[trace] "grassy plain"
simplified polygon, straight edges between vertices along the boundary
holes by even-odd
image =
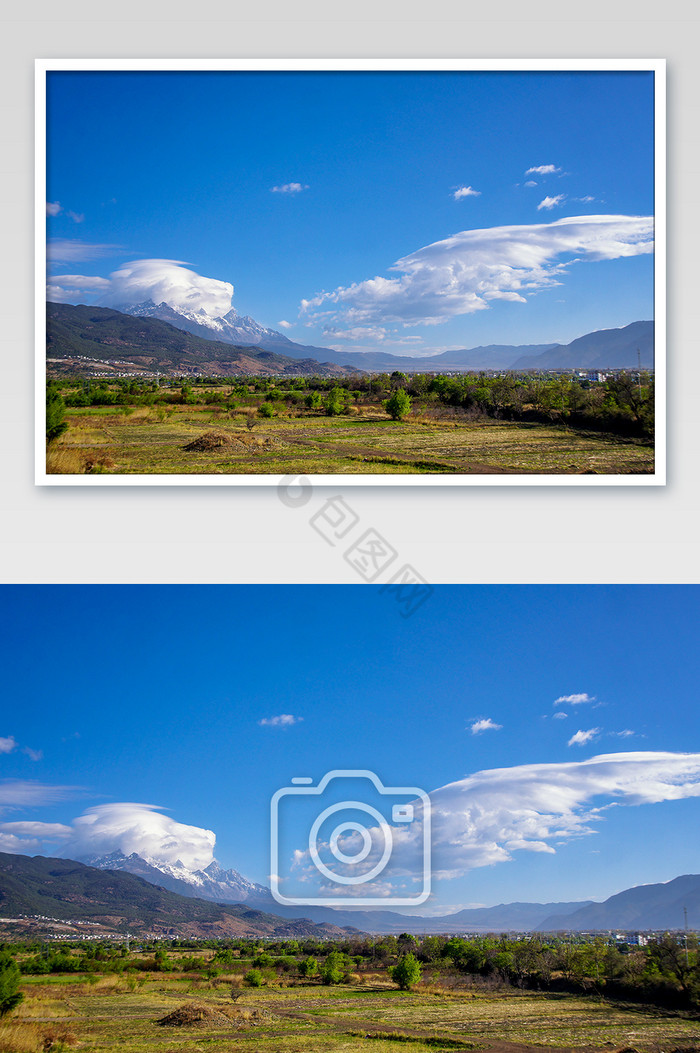
[[[410,418],[398,423],[372,407],[357,406],[352,416],[279,416],[264,420],[249,412],[225,414],[205,406],[184,404],[167,407],[88,407],[67,409],[68,430],[50,446],[46,470],[55,474],[109,473],[123,475],[220,474],[468,474],[646,474],[654,471],[654,452],[650,442],[593,432],[578,431],[559,423],[507,422],[484,418],[474,420]],[[185,450],[186,445],[214,430],[225,444],[206,450]]]
[[[23,978],[24,1002],[0,1023],[0,1053],[28,1053],[75,1048],[87,1052],[116,1049],[129,1053],[205,1053],[240,1049],[256,1053],[375,1053],[472,1049],[498,1053],[525,1053],[529,1051],[580,1050],[613,1053],[693,1051],[700,1049],[700,1023],[688,1015],[646,1007],[613,1004],[600,998],[533,992],[440,989],[433,980],[412,992],[401,992],[388,985],[385,976],[363,975],[361,984],[327,987],[311,982],[255,989],[241,988],[240,974],[208,981],[179,973],[131,976],[40,976]],[[179,1026],[166,1026],[157,1022],[180,1007],[197,1005],[212,1013],[212,1019]]]

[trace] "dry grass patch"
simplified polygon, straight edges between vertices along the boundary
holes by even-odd
[[[100,474],[113,471],[118,467],[115,462],[108,454],[90,450],[80,450],[65,446],[47,449],[46,468],[47,474],[60,474],[64,475],[85,474]]]
[[[67,1026],[61,1023],[52,1023],[44,1026],[16,1021],[0,1024],[0,1053],[49,1053],[55,1051],[64,1050],[77,1044],[77,1037]]]

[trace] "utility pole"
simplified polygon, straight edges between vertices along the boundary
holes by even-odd
[[[640,400],[641,401],[642,394],[641,377],[641,353],[639,349],[637,349],[638,363],[638,381]]]
[[[689,964],[688,951],[688,930],[687,913],[687,909],[684,905],[684,926],[685,930],[684,934],[685,948],[686,968]]]

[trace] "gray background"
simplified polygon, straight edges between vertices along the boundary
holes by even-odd
[[[699,565],[698,530],[700,517],[698,332],[700,328],[698,282],[700,148],[699,31],[689,3],[608,0],[577,4],[547,0],[480,5],[450,2],[287,2],[185,4],[177,0],[104,4],[79,0],[50,3],[39,0],[29,17],[2,17],[2,157],[0,167],[3,244],[2,385],[2,582],[360,582],[357,572],[309,524],[309,519],[337,489],[313,491],[302,508],[283,505],[274,487],[35,487],[33,481],[33,62],[36,57],[145,58],[325,57],[488,58],[664,58],[668,59],[668,483],[665,488],[590,487],[346,488],[345,495],[363,530],[374,526],[398,551],[395,567],[408,562],[430,581],[535,582],[697,582]]]

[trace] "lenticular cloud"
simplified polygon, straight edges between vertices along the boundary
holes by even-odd
[[[0,842],[7,851],[20,853],[54,845],[59,847],[52,852],[68,858],[89,858],[119,851],[127,855],[135,853],[161,863],[175,863],[179,860],[189,870],[203,869],[212,862],[216,838],[212,831],[180,823],[163,814],[154,806],[135,803],[115,803],[91,807],[69,825],[43,823],[34,821],[4,823],[0,828]]]
[[[151,300],[157,305],[165,303],[175,310],[206,314],[211,317],[221,317],[231,310],[234,288],[231,283],[202,276],[184,266],[180,261],[164,259],[145,259],[128,263],[110,274],[108,290],[99,301],[100,306],[130,306]]]
[[[435,853],[440,865],[453,873],[463,873],[473,868],[509,860],[514,850],[555,853],[553,843],[594,832],[595,824],[612,805],[643,805],[700,796],[700,754],[682,754],[663,752],[630,752],[601,755],[579,762],[522,765],[510,768],[485,770],[431,792]]]
[[[405,325],[436,324],[457,316],[489,308],[491,300],[525,301],[529,294],[561,284],[567,266],[577,262],[610,260],[653,252],[653,217],[601,216],[572,217],[549,223],[467,230],[424,247],[398,260],[389,270],[402,272],[400,277],[386,278],[379,276],[302,301],[302,312],[330,323],[349,325],[383,322],[401,323]]]

